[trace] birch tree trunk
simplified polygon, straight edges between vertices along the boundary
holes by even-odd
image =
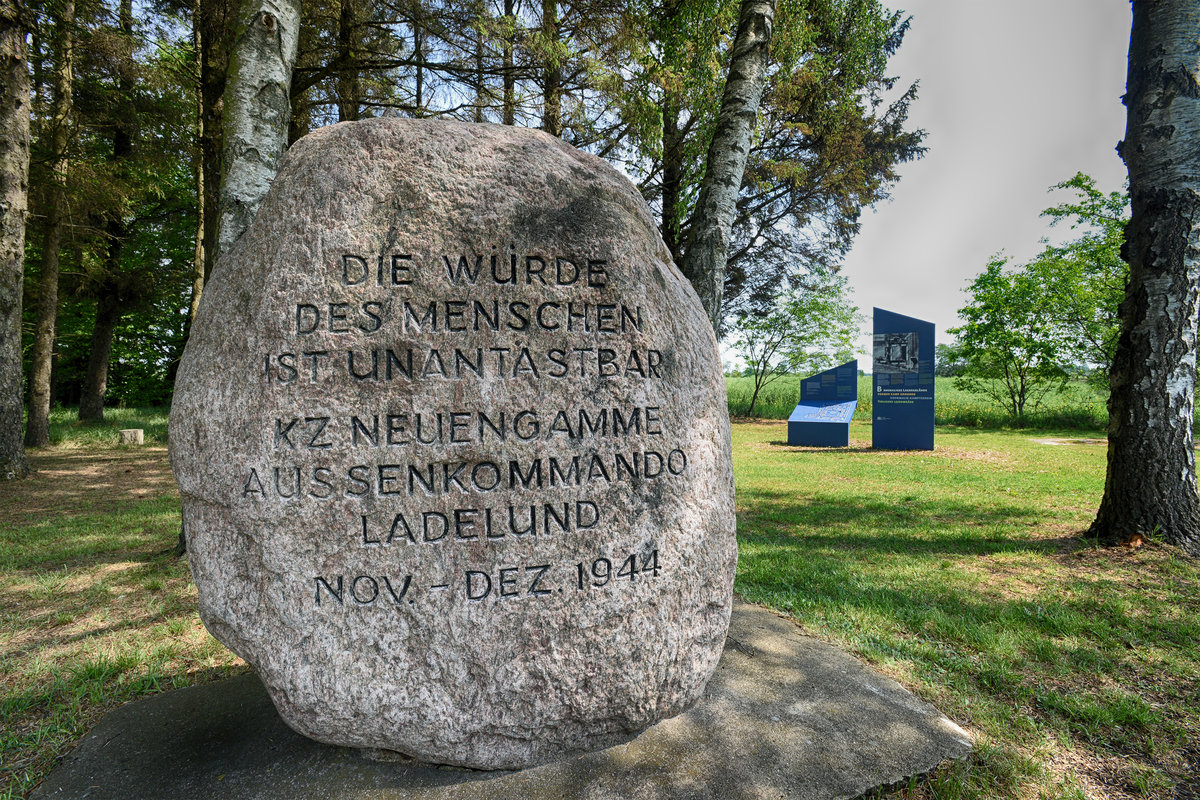
[[[1200,291],[1200,75],[1200,15],[1193,0],[1134,2],[1126,97],[1128,130],[1119,150],[1129,170],[1132,217],[1127,227],[1125,253],[1131,269],[1121,312],[1122,328],[1110,377],[1108,470],[1104,495],[1090,534],[1109,544],[1155,533],[1200,557],[1200,518],[1192,432],[1196,362],[1197,308]]]
[[[243,3],[230,59],[224,103],[224,130],[223,161],[218,206],[217,257],[224,253],[242,234],[250,224],[276,173],[280,159],[287,145],[290,114],[289,93],[292,69],[296,58],[300,13],[299,0],[247,0]]]
[[[40,275],[34,336],[32,347],[28,415],[25,434],[25,447],[43,447],[49,445],[48,418],[51,402],[51,376],[58,307],[60,254],[67,206],[66,189],[68,166],[67,153],[73,101],[74,0],[65,0],[58,6],[51,4],[49,8],[57,11],[53,32],[54,72],[52,97],[51,150],[53,185],[50,192]]]
[[[229,57],[222,112],[223,155],[219,195],[216,207],[216,240],[209,257],[212,263],[238,239],[250,224],[277,171],[280,158],[287,147],[291,114],[290,91],[291,75],[296,59],[300,19],[300,0],[244,0]],[[181,557],[186,551],[186,534],[182,524],[175,554]]]
[[[15,0],[0,0],[0,73],[3,77],[0,86],[0,481],[25,477],[29,471],[22,439],[22,366],[21,333],[22,283],[28,188],[30,129],[30,83],[26,45],[27,9]]]
[[[770,45],[777,0],[742,0],[739,8],[738,27],[730,58],[729,69],[717,123],[708,152],[696,210],[692,220],[689,242],[681,269],[696,290],[716,333],[720,335],[722,295],[730,234],[758,110],[766,80]]]

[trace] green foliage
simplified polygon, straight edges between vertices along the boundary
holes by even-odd
[[[557,3],[554,32],[543,27],[538,3],[320,3],[305,4],[299,58],[293,78],[293,138],[320,124],[384,113],[499,121],[510,108],[518,125],[540,125],[549,66],[561,81],[563,138],[620,166],[638,182],[670,242],[685,242],[721,97],[739,4],[736,0],[638,0],[627,4]],[[61,405],[78,403],[99,306],[120,305],[108,382],[109,401],[133,405],[165,402],[184,338],[195,223],[195,60],[189,28],[190,4],[139,5],[130,33],[110,5],[79,6],[67,202],[70,212],[62,254],[62,292],[52,400]],[[734,223],[725,299],[730,313],[772,308],[781,285],[797,285],[838,261],[857,230],[860,209],[885,196],[898,164],[921,155],[922,132],[905,129],[916,86],[899,87],[886,68],[907,30],[908,20],[875,0],[781,0],[776,17],[771,73]],[[27,298],[36,298],[47,200],[53,45],[45,36],[34,38],[34,155],[26,277]],[[24,325],[28,345],[35,304],[27,301]]]
[[[906,18],[873,0],[785,0],[779,4],[772,37],[771,64],[731,234],[723,304],[731,315],[771,309],[781,288],[838,262],[857,231],[860,209],[886,196],[899,164],[921,156],[923,131],[906,130],[908,109],[916,94],[915,84],[900,92],[887,70],[888,59],[897,51],[909,26]],[[676,0],[629,4],[615,35],[600,42],[597,64],[603,107],[595,109],[597,141],[580,143],[627,169],[660,219],[665,239],[675,256],[686,257],[685,246],[724,85],[730,43],[739,3],[734,0]]]
[[[935,376],[940,377],[957,377],[963,374],[967,366],[958,348],[952,344],[938,343],[935,347]]]
[[[779,5],[772,42],[773,70],[763,96],[756,142],[749,155],[733,231],[724,302],[731,312],[768,307],[780,285],[801,275],[837,264],[858,232],[860,209],[888,196],[889,186],[898,179],[897,166],[923,156],[924,130],[906,130],[909,107],[917,95],[916,83],[902,89],[888,71],[888,59],[897,52],[910,25],[905,13],[888,10],[877,0],[783,0]]]
[[[194,102],[191,83],[194,61],[188,34],[162,9],[136,19],[132,37],[118,29],[103,7],[87,6],[77,16],[75,107],[67,184],[69,216],[61,257],[60,300],[55,351],[53,401],[63,406],[78,403],[93,344],[93,331],[100,302],[116,303],[123,311],[116,327],[108,376],[108,402],[124,406],[168,403],[174,366],[182,349],[191,278],[196,212],[193,172]],[[40,154],[30,179],[31,221],[26,253],[26,295],[33,298],[40,289],[43,230],[50,177],[47,171],[51,116],[48,97],[44,91],[34,99],[34,151]],[[36,304],[25,303],[25,356],[29,358]],[[54,55],[48,46],[35,52],[33,70],[47,71]],[[127,148],[117,148],[115,132],[119,127],[130,139]]]
[[[1076,363],[1092,365],[1091,379],[1099,386],[1107,390],[1109,369],[1113,359],[1120,327],[1118,312],[1128,274],[1128,265],[1121,256],[1125,226],[1129,218],[1129,200],[1127,191],[1104,193],[1096,188],[1094,180],[1080,172],[1071,179],[1058,184],[1053,188],[1075,190],[1075,200],[1057,205],[1043,212],[1055,225],[1066,220],[1072,229],[1082,230],[1079,238],[1061,245],[1049,246],[1025,268],[1045,295],[1047,314],[1064,331],[1070,359]]]
[[[948,330],[960,340],[943,353],[951,358],[966,361],[957,385],[988,397],[1007,408],[1012,417],[1020,419],[1070,374],[1085,374],[1096,387],[1105,390],[1119,332],[1118,307],[1122,298],[1128,269],[1121,256],[1128,205],[1127,192],[1101,193],[1091,178],[1081,173],[1053,188],[1074,190],[1076,198],[1044,211],[1054,224],[1064,221],[1082,232],[1079,238],[1060,245],[1049,245],[1033,260],[1023,265],[1009,265],[1003,257],[995,257],[969,287],[970,302],[958,312],[965,325]]]
[[[1015,419],[1022,419],[1028,405],[1036,406],[1046,394],[1065,385],[1067,374],[1063,367],[1067,351],[1062,332],[1057,326],[1048,323],[1048,299],[1028,272],[1005,270],[1006,258],[994,258],[968,288],[972,300],[958,312],[965,325],[948,329],[949,333],[958,337],[957,352],[966,364],[962,375],[955,379],[957,387],[984,395],[1006,408]]]
[[[760,392],[763,388],[784,375],[816,372],[851,359],[859,329],[858,309],[846,299],[846,278],[836,274],[823,274],[819,283],[791,291],[778,299],[774,308],[767,314],[745,314],[735,324],[731,341],[734,350],[747,364],[754,386],[746,414],[752,415]]]

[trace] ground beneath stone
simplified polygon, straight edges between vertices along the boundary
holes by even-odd
[[[676,800],[710,798],[737,800],[854,798],[873,788],[896,783],[970,752],[970,737],[936,709],[842,651],[799,633],[795,624],[758,607],[736,603],[723,657],[702,701],[686,713],[656,725],[626,744],[519,772],[480,772],[427,765],[393,754],[373,754],[320,744],[293,733],[280,719],[255,675],[160,694],[116,709],[100,723],[31,798],[193,799],[200,797],[259,800],[354,797],[375,800],[527,800],[577,798],[592,800]]]

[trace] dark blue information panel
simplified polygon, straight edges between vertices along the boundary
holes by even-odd
[[[896,450],[934,450],[934,348],[935,327],[932,323],[875,308],[872,369],[873,397],[873,448]]]
[[[857,405],[857,359],[812,376],[801,381],[801,400],[788,419],[788,444],[807,446],[848,446],[848,427]]]

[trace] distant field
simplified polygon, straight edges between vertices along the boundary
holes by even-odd
[[[1020,427],[1084,430],[1101,430],[1107,426],[1106,400],[1100,393],[1084,383],[1073,383],[1063,392],[1050,395],[1037,407],[1028,411]],[[955,425],[980,428],[1016,427],[1013,419],[990,399],[956,389],[952,378],[937,378],[935,390],[935,423],[941,425]],[[785,376],[769,384],[760,394],[752,417],[766,419],[787,419],[800,397],[800,376]],[[748,412],[754,381],[747,377],[726,378],[730,414],[736,417],[751,416]],[[859,402],[855,420],[871,421],[872,386],[870,375],[859,378]]]

